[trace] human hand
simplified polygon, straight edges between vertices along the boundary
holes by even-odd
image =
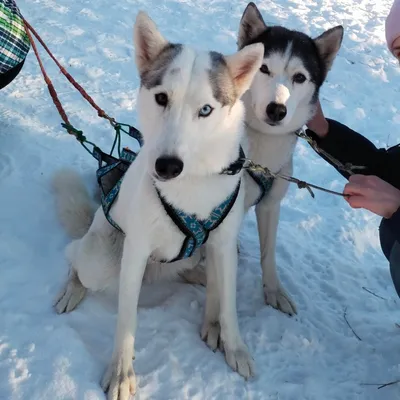
[[[346,196],[345,198],[352,208],[363,208],[372,212],[385,218],[390,218],[400,207],[400,191],[393,186],[376,176],[352,175],[349,179],[349,183],[346,184],[343,192]]]
[[[321,105],[319,99],[316,105],[316,111],[314,117],[307,123],[307,127],[321,138],[325,137],[327,134],[329,129],[329,125],[323,113]]]

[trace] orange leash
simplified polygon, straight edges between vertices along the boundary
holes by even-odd
[[[76,135],[79,141],[80,139],[77,134],[80,132],[75,130],[70,123],[65,111],[62,105],[52,82],[45,69],[37,48],[36,44],[32,36],[32,33],[41,45],[56,64],[62,73],[68,80],[79,92],[82,96],[97,112],[99,117],[104,118],[109,121],[112,126],[115,127],[116,123],[115,119],[107,115],[104,110],[101,109],[81,86],[75,80],[59,62],[55,57],[34,28],[28,23],[24,17],[21,17],[24,23],[24,27],[40,67],[43,76],[49,91],[51,97],[60,115],[66,126],[64,126],[70,134]]]

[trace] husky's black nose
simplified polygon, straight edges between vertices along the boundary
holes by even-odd
[[[276,103],[277,102],[273,102],[269,103],[266,109],[266,112],[269,119],[273,122],[278,122],[282,121],[285,117],[287,113],[287,109],[285,105]]]
[[[184,164],[181,160],[176,157],[170,156],[162,156],[157,159],[155,165],[155,170],[158,176],[163,179],[167,180],[175,178],[180,175],[183,169]]]

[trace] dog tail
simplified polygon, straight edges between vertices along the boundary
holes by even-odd
[[[52,180],[52,186],[55,193],[57,213],[61,223],[70,237],[74,239],[78,239],[84,236],[87,232],[93,220],[96,211],[94,202],[91,199],[88,191],[84,185],[83,181],[79,175],[74,171],[70,169],[62,169],[55,173]]]

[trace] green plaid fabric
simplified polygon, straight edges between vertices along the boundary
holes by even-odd
[[[28,53],[30,48],[29,38],[26,34],[20,12],[14,0],[0,0],[0,74],[5,73],[23,61]]]

